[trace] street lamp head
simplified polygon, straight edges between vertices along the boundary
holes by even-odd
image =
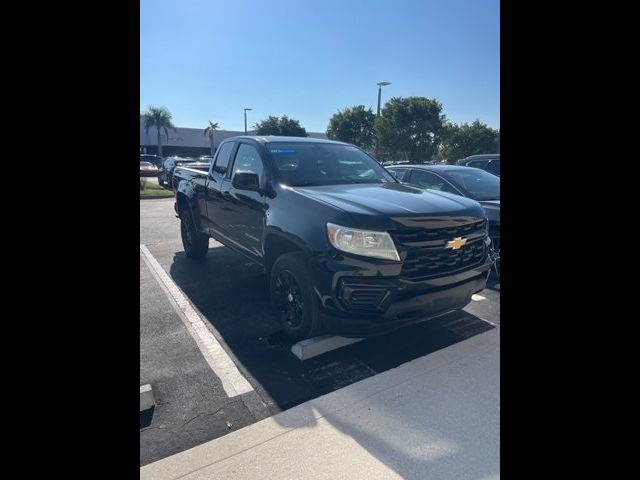
[[[253,109],[251,108],[244,108],[244,111],[250,111]]]
[[[381,81],[383,82],[378,82],[377,85],[380,86],[386,86],[391,84],[391,82],[385,81]]]

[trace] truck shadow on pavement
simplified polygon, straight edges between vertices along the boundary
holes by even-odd
[[[154,407],[151,407],[153,408],[140,412],[140,429],[146,428],[147,427],[151,425],[153,417]]]
[[[500,277],[496,275],[494,271],[492,270],[487,282],[486,288],[489,289],[494,290],[499,292],[500,290]]]
[[[420,324],[414,325],[380,337],[374,337],[302,362],[290,352],[291,346],[281,334],[277,318],[270,310],[267,277],[261,269],[227,248],[220,246],[209,250],[205,262],[192,261],[181,251],[175,253],[169,271],[171,277],[202,315],[219,333],[237,362],[272,413],[287,409],[350,384],[436,351],[493,328],[490,324],[464,311],[457,312]]]

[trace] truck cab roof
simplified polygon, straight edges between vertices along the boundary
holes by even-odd
[[[235,141],[243,139],[248,140],[252,140],[263,144],[284,142],[291,143],[295,142],[302,143],[325,143],[348,145],[344,142],[337,141],[326,139],[321,139],[309,137],[281,136],[248,136],[236,136],[225,139],[222,143],[230,141]]]

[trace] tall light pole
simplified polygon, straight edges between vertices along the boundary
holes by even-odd
[[[391,82],[383,81],[382,82],[378,82],[377,85],[379,86],[378,95],[377,112],[377,116],[380,116],[381,100],[381,90],[383,86],[386,86],[391,84]]]
[[[380,116],[381,100],[381,90],[383,86],[386,86],[391,84],[391,82],[383,81],[377,83],[378,87],[379,87],[378,92],[377,114],[377,118],[378,117]],[[377,135],[376,137],[376,141],[375,152],[376,160],[378,160],[379,141],[378,140]]]
[[[244,125],[245,135],[247,135],[247,111],[251,111],[253,109],[251,108],[244,108]]]

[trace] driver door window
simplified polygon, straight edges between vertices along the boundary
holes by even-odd
[[[233,166],[233,171],[231,177],[232,182],[236,173],[241,172],[248,172],[257,174],[260,180],[260,184],[262,184],[262,179],[263,165],[259,154],[255,147],[247,144],[240,144],[235,159]]]
[[[229,142],[220,146],[217,154],[215,162],[212,168],[212,173],[224,176],[227,170],[231,154],[235,144],[235,142]]]

